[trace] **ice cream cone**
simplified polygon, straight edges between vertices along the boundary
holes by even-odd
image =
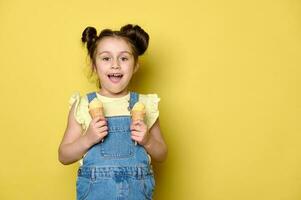
[[[142,120],[143,122],[145,115],[145,111],[137,111],[133,110],[131,114],[132,114],[132,119],[133,121],[138,120]]]
[[[132,118],[133,121],[138,120],[144,120],[145,114],[146,113],[144,104],[140,102],[137,102],[133,107],[131,112]]]
[[[144,104],[140,102],[136,102],[131,111],[132,121],[140,120],[144,121],[144,118],[146,113]],[[135,145],[137,145],[137,141],[135,141]]]
[[[97,117],[104,118],[105,118],[105,116],[103,110],[103,106],[101,102],[96,98],[92,100],[89,104],[89,112],[92,118],[93,119]]]
[[[89,109],[89,112],[92,118],[93,119],[97,117],[104,118],[105,118],[102,107],[97,108]]]

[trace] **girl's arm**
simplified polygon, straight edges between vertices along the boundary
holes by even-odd
[[[159,119],[156,120],[156,121],[147,134],[148,134],[148,139],[146,143],[146,144],[143,145],[146,150],[151,156],[154,160],[158,162],[164,162],[167,156],[167,146],[162,135],[160,130]]]
[[[91,146],[100,141],[107,133],[107,129],[106,122],[97,118],[93,119],[90,124],[88,129],[85,135],[82,135],[83,130],[80,124],[76,120],[74,116],[74,111],[75,103],[71,107],[68,117],[68,123],[62,140],[58,150],[58,157],[60,162],[65,165],[71,164],[81,159]]]

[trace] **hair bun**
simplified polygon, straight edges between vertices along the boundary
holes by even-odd
[[[90,49],[91,45],[96,41],[97,37],[97,30],[93,27],[89,27],[85,28],[85,29],[82,34],[82,38],[81,39],[83,43],[87,43],[87,48]]]
[[[146,50],[148,46],[149,40],[149,36],[141,27],[137,25],[133,26],[132,24],[129,24],[122,27],[121,26],[120,32],[121,32],[127,37],[132,40],[136,47],[138,51],[139,52],[137,52],[139,56],[143,54]]]

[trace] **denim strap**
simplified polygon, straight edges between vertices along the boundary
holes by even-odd
[[[135,92],[130,92],[130,98],[128,110],[131,111],[131,110],[135,104],[137,101],[138,103],[139,98],[139,94]]]
[[[95,98],[97,98],[96,92],[92,92],[87,94],[88,101],[89,103]]]

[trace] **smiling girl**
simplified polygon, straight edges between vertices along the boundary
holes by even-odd
[[[100,89],[82,96],[78,93],[73,94],[70,99],[70,110],[66,129],[59,148],[59,161],[65,165],[80,161],[77,179],[77,200],[126,199],[135,200],[152,199],[155,183],[151,164],[151,160],[162,162],[167,158],[167,148],[160,130],[158,103],[161,99],[155,94],[140,94],[128,90],[128,86],[132,77],[139,68],[139,56],[143,55],[148,46],[149,36],[140,26],[128,24],[124,26],[118,31],[107,29],[102,30],[98,36],[96,29],[88,26],[82,33],[82,42],[86,45],[92,65],[92,69],[98,76],[100,83]],[[91,119],[88,106],[93,99],[98,99],[103,105],[105,118],[98,117]],[[130,112],[136,102],[141,102],[145,106],[146,114],[144,120],[132,120]]]

